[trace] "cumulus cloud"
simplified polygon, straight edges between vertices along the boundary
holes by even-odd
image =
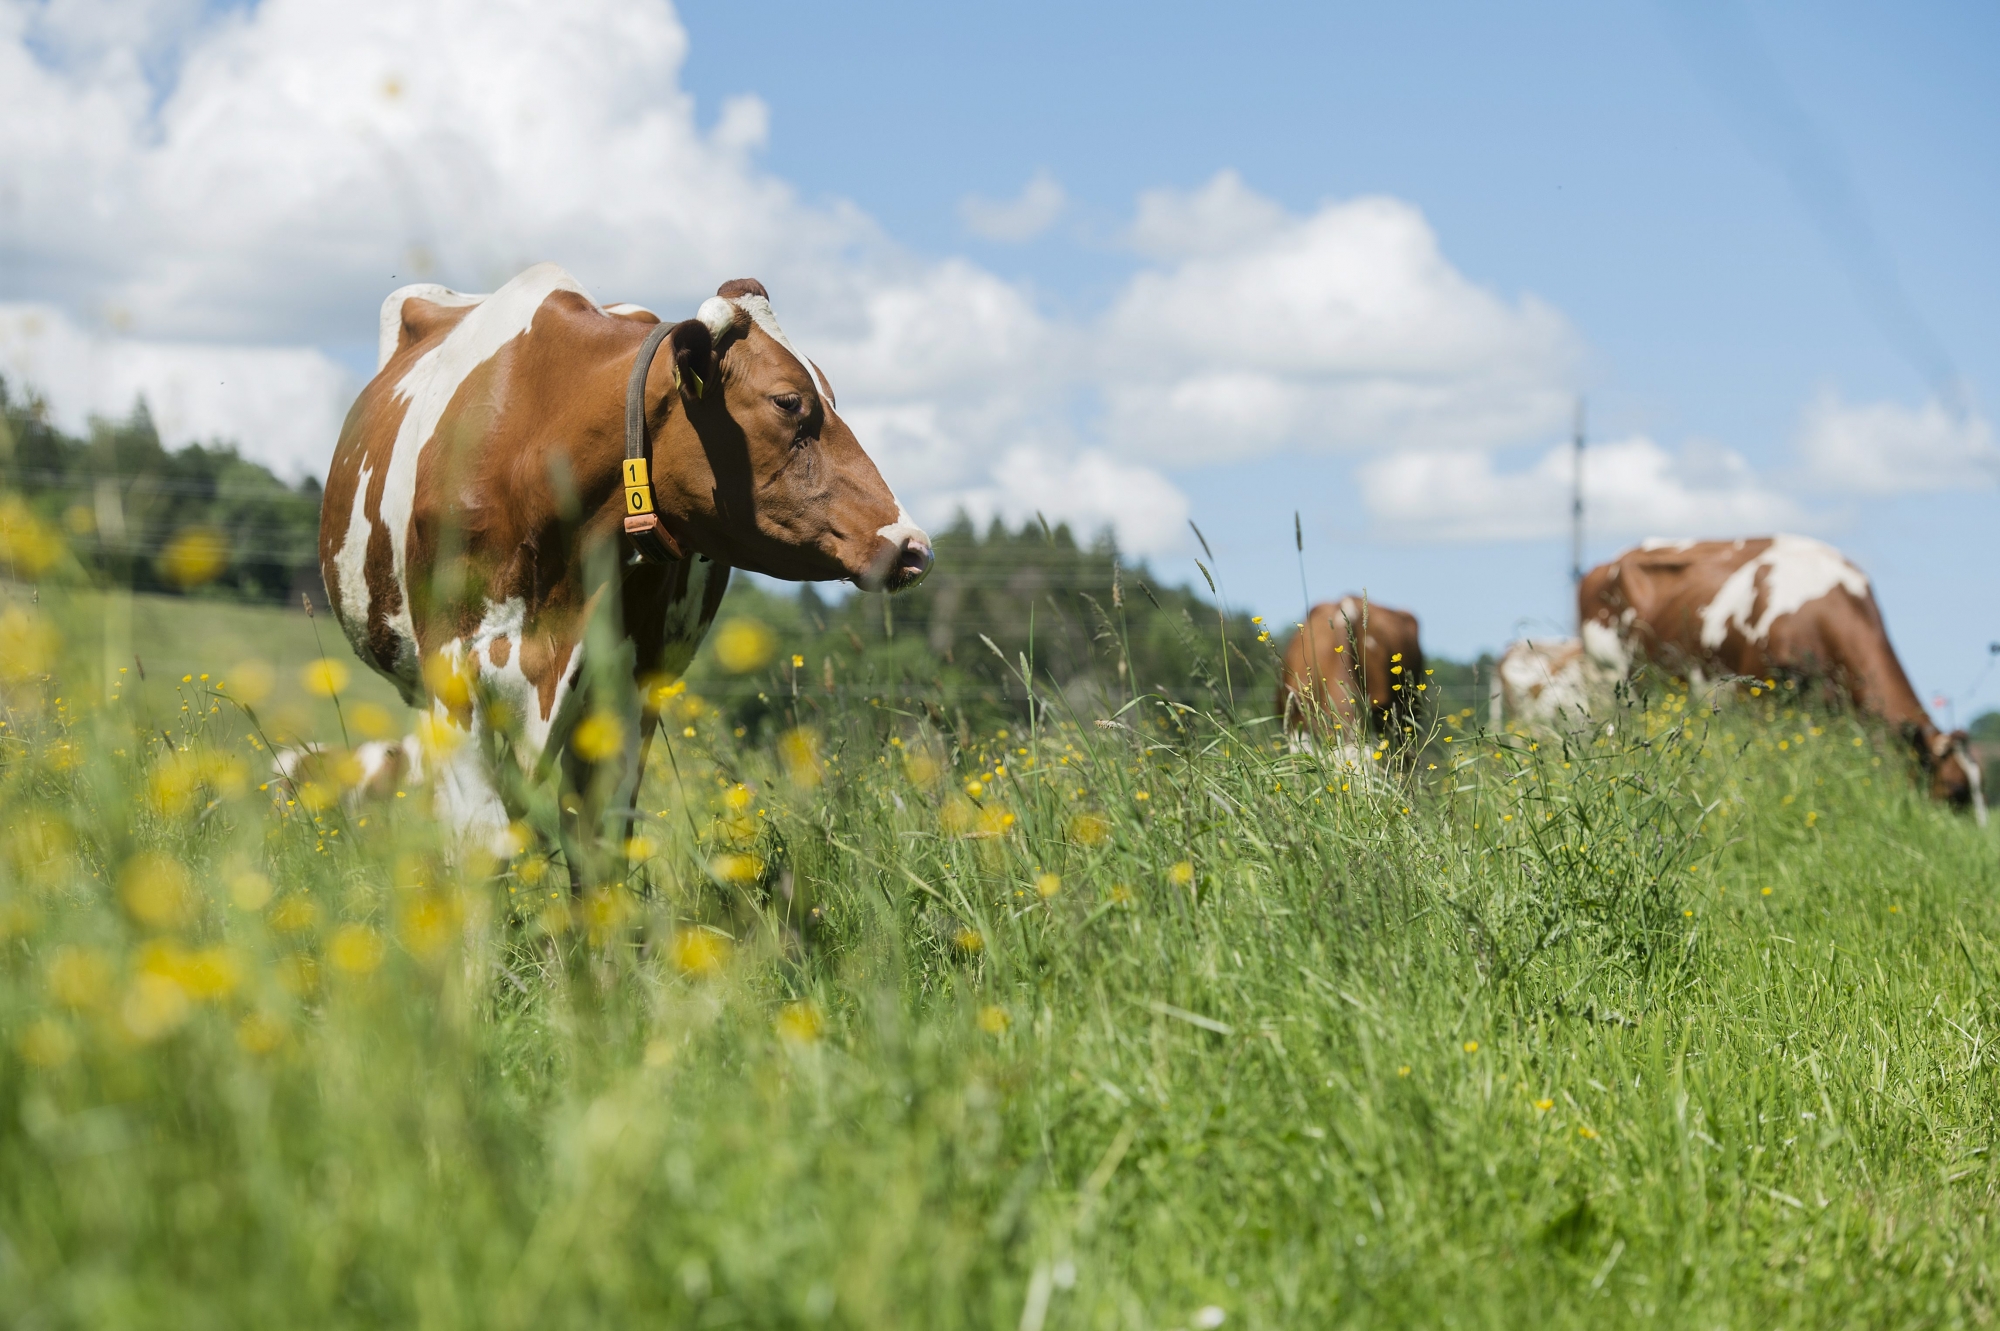
[[[690,302],[761,261],[765,277],[796,288],[851,268],[826,261],[876,238],[859,213],[801,208],[786,185],[749,164],[768,123],[762,105],[739,99],[705,135],[677,81],[687,38],[668,6],[583,0],[556,13],[521,0],[335,5],[275,0],[212,20],[174,68],[171,89],[157,105],[138,50],[118,58],[118,25],[128,6],[101,2],[105,55],[72,65],[43,63],[17,32],[0,75],[0,149],[21,183],[9,229],[36,269],[57,276],[65,300],[118,313],[142,335],[325,342],[370,322],[375,304],[396,282],[428,278],[470,290],[488,289],[529,263],[556,254],[592,288]]]
[[[39,385],[64,419],[125,410],[142,391],[172,439],[224,435],[284,469],[324,467],[349,391],[328,351],[359,361],[383,294],[412,279],[486,291],[535,260],[558,260],[601,300],[637,300],[675,318],[729,277],[762,277],[794,339],[832,375],[842,407],[914,512],[936,522],[955,504],[1016,517],[1037,509],[1087,528],[1107,520],[1140,553],[1176,549],[1188,503],[1166,472],[1290,450],[1489,449],[1544,435],[1563,419],[1580,347],[1564,318],[1537,299],[1497,295],[1458,272],[1419,210],[1394,198],[1358,198],[1293,213],[1226,171],[1194,191],[1156,191],[1140,198],[1128,240],[1143,266],[1100,315],[1054,318],[1023,288],[963,259],[928,260],[900,248],[851,203],[809,204],[758,162],[771,117],[754,96],[729,101],[705,129],[679,80],[689,41],[666,0],[441,0],[421,5],[270,0],[244,10],[182,0],[79,0],[55,6],[0,5],[0,295],[16,328],[4,369]],[[1011,202],[966,204],[967,223],[993,237],[1027,239],[1065,206],[1059,183],[1040,173]]]
[[[1876,496],[1991,487],[2000,476],[2000,452],[1991,423],[1974,408],[1956,412],[1934,398],[1916,409],[1891,401],[1851,404],[1831,389],[1823,391],[1805,410],[1796,446],[1809,479],[1822,488],[1845,493]]]
[[[1553,430],[1567,413],[1581,346],[1560,313],[1530,296],[1510,302],[1468,280],[1448,262],[1421,211],[1397,199],[1374,197],[1328,203],[1301,217],[1254,193],[1232,172],[1224,172],[1190,195],[1161,190],[1142,197],[1130,242],[1159,263],[1135,276],[1104,319],[1102,346],[1108,435],[1121,449],[1173,465],[1234,460],[1285,450],[1358,451],[1413,445],[1446,448],[1506,444]]]
[[[1190,512],[1188,499],[1180,490],[1152,469],[1133,465],[1095,448],[1072,454],[1058,450],[1028,446],[1009,450],[995,470],[993,484],[936,496],[934,522],[953,510],[963,510],[982,523],[997,515],[1018,522],[1036,513],[1066,520],[1087,534],[1108,526],[1115,527],[1125,548],[1141,553],[1175,549],[1183,539]]]
[[[1713,537],[1754,534],[1804,525],[1805,516],[1791,499],[1770,489],[1741,456],[1723,448],[1692,446],[1672,453],[1643,436],[1590,447],[1586,456],[1584,492],[1587,530],[1593,537],[1694,536]],[[1379,458],[1357,469],[1366,509],[1384,533],[1405,538],[1468,541],[1540,539],[1567,533],[1574,481],[1571,449],[1558,445],[1521,470],[1499,471],[1491,454],[1480,452],[1410,451]]]
[[[1056,221],[1067,206],[1068,199],[1063,187],[1046,169],[1036,171],[1015,199],[996,201],[973,195],[966,196],[959,204],[961,218],[973,233],[987,239],[1005,243],[1022,243],[1041,235]]]
[[[55,306],[0,304],[0,376],[40,394],[57,425],[75,434],[87,429],[90,417],[122,417],[143,400],[164,443],[173,448],[189,443],[254,441],[257,457],[288,478],[321,473],[332,435],[359,385],[348,371],[315,348],[175,343],[88,333]]]

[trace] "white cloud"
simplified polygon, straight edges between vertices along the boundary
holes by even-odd
[[[1591,537],[1689,536],[1718,537],[1755,534],[1807,524],[1794,501],[1769,489],[1739,454],[1719,448],[1692,446],[1672,454],[1648,438],[1638,437],[1590,447],[1585,457],[1585,528]],[[1558,445],[1521,470],[1499,472],[1490,453],[1410,450],[1364,464],[1357,472],[1366,508],[1384,533],[1407,538],[1470,541],[1540,539],[1567,533],[1573,484],[1572,450]]]
[[[1227,461],[1281,451],[1360,451],[1402,446],[1471,447],[1515,442],[1554,429],[1568,412],[1581,347],[1563,317],[1532,296],[1509,302],[1464,278],[1445,258],[1420,211],[1396,199],[1373,197],[1323,205],[1309,216],[1292,216],[1226,171],[1192,194],[1158,192],[1143,196],[1130,240],[1162,263],[1135,276],[1106,317],[1100,337],[1108,435],[1121,450],[1173,465]]]
[[[1044,233],[1058,218],[1067,206],[1068,199],[1064,187],[1044,168],[1033,175],[1016,198],[996,202],[976,195],[967,195],[959,204],[961,219],[973,233],[987,239],[1005,243],[1023,243]]]
[[[853,210],[801,208],[788,186],[751,165],[769,118],[754,98],[733,101],[706,135],[678,83],[687,38],[668,5],[584,0],[556,11],[521,0],[450,0],[414,5],[272,1],[213,22],[190,45],[158,109],[137,48],[120,52],[117,17],[130,7],[105,3],[104,55],[51,69],[29,52],[19,25],[0,62],[0,155],[21,183],[10,213],[10,247],[44,273],[58,265],[61,298],[78,309],[116,312],[144,336],[332,341],[370,327],[379,297],[400,281],[431,278],[468,290],[489,289],[530,262],[556,255],[595,291],[695,303],[724,278],[753,271],[794,295],[853,274],[843,254],[880,243],[871,224]]]
[[[172,343],[86,333],[58,309],[49,306],[0,304],[0,377],[43,395],[57,426],[76,434],[85,431],[91,416],[122,418],[143,398],[167,447],[218,441],[248,445],[251,455],[290,479],[321,472],[332,435],[358,387],[352,375],[315,348]]]
[[[1177,487],[1149,467],[1135,466],[1094,448],[1077,453],[1026,445],[1006,451],[989,484],[934,496],[925,519],[939,524],[960,508],[982,525],[996,515],[1018,523],[1040,512],[1051,521],[1066,520],[1085,538],[1108,526],[1117,529],[1123,549],[1146,555],[1177,549],[1185,538],[1190,502]]]
[[[1954,412],[1935,398],[1915,409],[1891,401],[1849,405],[1832,389],[1824,391],[1805,409],[1796,446],[1810,480],[1826,489],[1862,495],[1885,495],[1990,487],[2000,478],[2000,449],[1989,421],[1973,407]]]
[[[1152,258],[1169,261],[1216,255],[1229,255],[1266,244],[1286,230],[1295,220],[1276,202],[1251,190],[1234,170],[1224,170],[1197,191],[1153,190],[1141,194],[1128,240],[1134,249]]]
[[[1295,215],[1225,171],[1195,191],[1145,194],[1127,239],[1147,263],[1098,317],[1051,318],[1022,287],[963,260],[926,261],[899,248],[852,204],[809,205],[756,162],[771,120],[757,98],[733,99],[706,130],[679,81],[688,38],[665,0],[442,0],[420,5],[269,0],[243,11],[178,0],[83,0],[37,8],[0,1],[0,300],[37,305],[51,332],[33,348],[35,377],[66,419],[122,410],[143,390],[171,437],[235,436],[253,457],[318,470],[332,450],[346,390],[323,348],[371,347],[378,301],[395,285],[420,278],[483,291],[542,258],[564,263],[602,300],[639,300],[673,318],[732,276],[762,277],[794,337],[832,376],[842,408],[913,510],[935,521],[957,502],[1017,517],[1036,509],[1086,528],[1113,520],[1129,549],[1158,554],[1179,547],[1188,503],[1164,471],[1289,450],[1489,449],[1545,434],[1565,417],[1580,346],[1564,318],[1532,297],[1503,298],[1455,270],[1419,210],[1391,198],[1358,198]],[[1011,202],[966,208],[988,235],[1026,238],[1061,213],[1061,185],[1041,173]]]

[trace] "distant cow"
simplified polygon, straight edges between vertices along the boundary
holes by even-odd
[[[758,281],[729,281],[689,319],[667,326],[638,306],[600,307],[564,270],[543,263],[482,297],[424,284],[395,291],[382,307],[377,373],[350,410],[328,472],[319,551],[330,603],[358,654],[462,741],[440,745],[440,809],[463,830],[500,844],[521,785],[492,767],[488,732],[501,734],[522,768],[544,774],[555,757],[579,781],[593,759],[621,773],[609,807],[630,807],[652,721],[636,682],[674,677],[686,668],[715,615],[734,566],[789,580],[844,579],[894,591],[921,579],[933,559],[929,538],[912,523],[835,408],[831,386],[784,334]],[[619,607],[604,648],[624,691],[581,755],[570,745],[585,708],[584,633],[596,608]]]
[[[335,793],[350,809],[362,803],[390,798],[400,786],[423,779],[422,747],[415,735],[398,740],[365,741],[348,751],[311,743],[280,749],[274,756],[273,769],[288,796],[314,786]]]
[[[1832,547],[1810,538],[1784,535],[1733,541],[1650,541],[1589,572],[1578,589],[1580,623],[1614,631],[1634,659],[1647,661],[1698,686],[1713,677],[1786,678],[1820,682],[1832,698],[1897,727],[1911,745],[1936,798],[1972,806],[1983,823],[1985,812],[1979,772],[1967,751],[1965,732],[1943,733],[1929,718],[1892,649],[1867,577]]]
[[[1286,730],[1302,738],[1358,749],[1373,732],[1394,742],[1405,738],[1417,715],[1426,682],[1417,617],[1407,612],[1373,604],[1353,595],[1314,607],[1285,649],[1275,706]],[[1367,715],[1360,710],[1365,698]]]
[[[1497,731],[1509,719],[1531,726],[1550,726],[1582,720],[1601,705],[1626,669],[1627,654],[1613,632],[1598,625],[1588,624],[1583,638],[1523,639],[1509,645],[1496,663],[1491,683],[1489,724]]]

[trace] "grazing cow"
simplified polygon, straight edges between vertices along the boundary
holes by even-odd
[[[444,735],[436,777],[440,810],[463,831],[497,845],[533,783],[559,764],[580,790],[607,769],[619,772],[609,807],[629,810],[661,683],[684,671],[713,619],[735,566],[787,580],[849,579],[872,589],[897,590],[921,580],[933,559],[929,537],[912,523],[835,408],[831,385],[782,332],[760,282],[729,281],[689,319],[669,326],[639,306],[600,307],[563,269],[543,263],[481,297],[424,284],[395,291],[382,306],[377,374],[350,410],[327,475],[319,551],[330,604],[358,654],[432,716],[432,733]],[[573,743],[588,710],[587,743]],[[590,817],[566,797],[565,814]]]
[[[1492,729],[1499,730],[1507,718],[1538,728],[1583,720],[1605,699],[1626,668],[1628,658],[1614,632],[1590,623],[1581,638],[1523,639],[1509,645],[1494,667],[1489,698],[1489,718]]]
[[[1912,746],[1935,798],[1972,806],[1983,823],[1985,812],[1978,768],[1967,753],[1965,732],[1944,733],[1931,722],[1890,645],[1868,578],[1834,548],[1806,537],[1781,536],[1731,541],[1649,541],[1592,570],[1579,585],[1579,616],[1586,629],[1612,630],[1634,659],[1647,661],[1701,688],[1711,676],[1820,682],[1829,697],[1897,727]]]
[[[1353,595],[1314,607],[1286,647],[1277,691],[1276,710],[1297,744],[1331,741],[1340,750],[1358,753],[1371,732],[1380,734],[1385,743],[1403,740],[1411,730],[1427,685],[1416,617],[1407,612],[1373,604]],[[1361,715],[1361,699],[1367,699],[1368,716]]]
[[[284,793],[305,792],[309,787],[335,794],[350,809],[365,803],[387,799],[403,784],[423,780],[422,748],[417,736],[408,736],[398,741],[366,741],[347,751],[310,743],[281,749],[274,755],[273,772],[281,780]]]

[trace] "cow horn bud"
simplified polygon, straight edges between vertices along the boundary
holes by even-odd
[[[734,325],[742,312],[733,300],[718,296],[707,298],[699,308],[696,315],[697,320],[707,327],[713,339],[719,342]]]

